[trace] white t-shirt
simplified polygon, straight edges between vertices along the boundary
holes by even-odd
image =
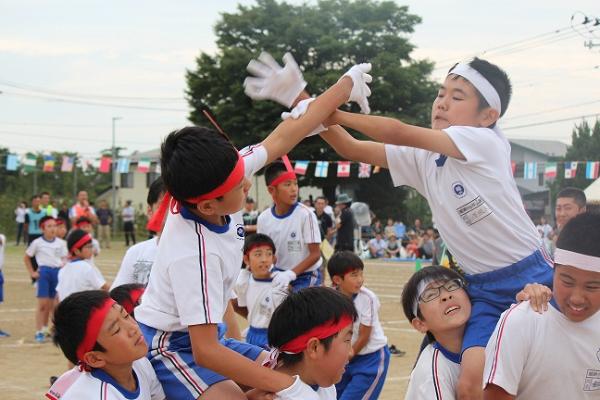
[[[83,399],[96,400],[161,400],[166,398],[161,385],[157,378],[153,368],[148,359],[144,357],[133,362],[132,366],[134,374],[137,379],[138,387],[135,393],[128,391],[122,387],[111,377],[101,370],[95,370],[91,372],[81,372],[77,366],[61,375],[46,394],[46,397],[52,400],[79,400]]]
[[[255,328],[267,328],[271,319],[271,317],[275,309],[287,296],[287,292],[272,285],[272,279],[255,279],[247,269],[243,269],[239,275],[234,289],[239,306],[248,308],[248,321],[249,325]]]
[[[508,266],[528,256],[541,247],[541,240],[535,227],[525,210],[511,171],[510,154],[510,144],[499,130],[461,126],[454,126],[444,130],[465,157],[466,161],[448,157],[443,166],[438,167],[436,161],[441,155],[420,149],[391,145],[385,145],[388,166],[395,186],[407,185],[414,188],[427,199],[442,238],[465,272],[471,274],[487,272]]]
[[[412,400],[430,400],[435,399],[456,400],[456,388],[460,371],[460,364],[458,359],[458,355],[444,351],[438,346],[433,344],[429,344],[420,355],[416,365],[411,374],[409,383],[405,399]]]
[[[354,344],[358,338],[360,324],[372,327],[369,340],[365,346],[359,351],[358,355],[363,355],[372,353],[384,347],[387,343],[387,338],[384,334],[382,327],[379,321],[378,311],[380,307],[380,303],[376,295],[370,290],[363,286],[353,300],[358,316],[357,320],[353,324],[352,344]]]
[[[26,254],[30,257],[35,257],[39,266],[56,267],[60,267],[64,265],[68,252],[66,243],[67,242],[59,238],[55,238],[51,241],[46,240],[43,236],[33,241],[26,250]]]
[[[484,376],[484,384],[494,384],[520,399],[526,400],[551,399],[600,399],[600,312],[581,322],[577,323],[568,319],[552,305],[548,309],[544,314],[538,314],[530,307],[529,302],[521,302],[503,313],[486,348],[486,362]]]
[[[234,296],[233,288],[236,283],[243,257],[244,231],[242,211],[226,217],[227,225],[214,225],[204,221],[187,210],[183,207],[177,215],[169,212],[159,243],[155,261],[150,273],[150,278],[141,303],[136,309],[136,319],[146,325],[164,331],[185,331],[189,325],[220,323],[229,301]],[[267,151],[261,145],[244,148],[240,153],[244,157],[246,176],[250,176],[263,167],[267,157]]]
[[[25,216],[27,212],[27,209],[25,208],[19,207],[15,209],[15,221],[18,223],[24,223],[25,221]]]
[[[129,222],[134,221],[135,215],[135,211],[133,207],[131,206],[129,206],[124,208],[123,209],[121,213],[121,214],[123,222]]]
[[[6,244],[6,238],[4,234],[0,234],[0,270],[1,272],[4,264],[4,256]]]
[[[337,393],[335,385],[333,385],[329,387],[323,387],[313,388],[315,396],[310,395],[311,400],[315,399],[322,400],[337,400]],[[275,398],[277,400],[307,400],[305,396],[300,397],[298,396],[288,395],[284,396],[280,395],[276,395]],[[311,391],[308,387],[306,391]]]
[[[129,248],[126,253],[123,259],[119,270],[112,284],[111,289],[124,284],[136,283],[140,284],[147,285],[151,269],[156,257],[158,249],[158,236],[154,238],[141,242]]]
[[[99,290],[106,282],[99,269],[88,260],[77,259],[69,262],[59,271],[58,282],[56,289],[58,296],[60,302],[74,292],[89,290]]]
[[[277,262],[276,267],[283,270],[289,270],[295,267],[310,255],[308,244],[316,243],[321,244],[321,239],[319,225],[315,213],[301,203],[296,203],[285,215],[279,216],[275,214],[275,206],[264,211],[259,215],[257,223],[257,232],[268,235],[273,241],[276,247]],[[306,272],[317,270],[322,265],[322,257],[319,260],[305,271]]]

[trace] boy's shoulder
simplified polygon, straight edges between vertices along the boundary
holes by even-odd
[[[406,398],[427,398],[422,395],[431,395],[431,398],[440,398],[444,394],[453,394],[457,384],[460,371],[460,364],[446,357],[441,350],[435,348],[433,344],[429,344],[421,353],[413,370],[410,377],[409,387]]]
[[[361,298],[361,299],[374,300],[378,301],[378,297],[377,296],[374,292],[363,285],[360,289],[355,299],[355,300]]]

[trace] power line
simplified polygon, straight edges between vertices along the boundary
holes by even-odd
[[[8,135],[29,137],[33,137],[49,139],[54,139],[67,140],[75,142],[88,142],[103,143],[105,144],[111,141],[108,139],[98,139],[79,137],[72,137],[55,135],[41,134],[36,134],[20,132],[8,131],[0,131],[0,135]],[[143,142],[132,141],[124,140],[120,140],[119,143],[129,144],[144,145],[154,145],[157,143]]]
[[[534,123],[504,127],[502,127],[502,130],[513,130],[525,128],[530,127],[539,126],[557,123],[587,118],[600,116],[600,112],[595,114],[581,115],[581,116],[545,121]]]
[[[105,124],[67,124],[63,123],[41,122],[14,122],[0,121],[0,125],[29,126],[42,126],[51,127],[74,128],[101,128],[105,129],[109,128],[109,123]],[[166,126],[175,127],[181,125],[181,120],[180,122],[168,123],[155,123],[133,124],[125,123],[119,124],[119,126],[131,128],[132,127],[149,127]]]
[[[552,112],[564,110],[566,109],[579,107],[592,104],[599,103],[600,99],[576,104],[575,104],[541,111],[523,114],[505,118],[504,121],[506,121],[528,117]]]

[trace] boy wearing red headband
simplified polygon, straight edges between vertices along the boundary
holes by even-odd
[[[269,345],[277,350],[271,354],[271,367],[292,376],[311,386],[320,400],[336,400],[336,384],[340,381],[352,352],[351,342],[353,321],[358,317],[352,300],[333,289],[322,287],[310,287],[289,295],[275,311],[268,328]],[[290,397],[299,400],[304,397]]]
[[[503,314],[486,348],[485,385],[484,399],[489,400],[507,400],[516,398],[530,400],[553,399],[599,399],[600,392],[600,214],[584,213],[573,218],[564,226],[558,238],[555,259],[553,294],[548,311],[542,314],[536,313],[527,301],[512,307]]]
[[[92,222],[90,218],[84,216],[78,218],[75,224],[75,228],[80,229],[89,234],[92,239],[92,259],[100,254],[100,245],[98,241],[93,236],[94,231]]]
[[[145,285],[137,283],[127,283],[129,284],[124,284],[111,289],[110,292],[110,296],[118,303],[133,317],[135,317],[134,310],[141,302],[141,298],[143,294],[145,289]]]
[[[275,308],[279,305],[288,294],[289,288],[282,288],[275,284],[271,276],[271,270],[276,260],[275,252],[276,248],[271,238],[265,234],[256,233],[246,237],[244,245],[244,253],[243,260],[246,267],[240,272],[234,289],[237,296],[236,303],[236,308],[241,315],[247,318],[249,325],[246,337],[246,342],[263,348],[268,349],[267,329]]]
[[[56,289],[59,301],[63,300],[71,294],[75,292],[90,290],[108,290],[108,285],[101,273],[91,260],[93,256],[92,237],[87,233],[80,229],[75,229],[68,235],[67,242],[70,258],[69,262],[59,271],[58,282]]]
[[[381,393],[387,374],[390,358],[390,351],[387,345],[387,340],[379,320],[379,314],[380,302],[375,293],[365,287],[363,274],[364,266],[363,262],[354,252],[348,251],[335,252],[327,264],[327,269],[334,286],[338,291],[352,300],[357,312],[358,316],[353,325],[352,346],[353,354],[341,380],[336,386],[338,393],[338,399],[342,400],[365,399],[363,400],[377,399]]]
[[[283,399],[298,393],[307,400],[316,398],[309,387],[287,375],[263,368],[256,368],[264,356],[261,348],[232,340],[219,340],[217,328],[233,295],[232,290],[240,270],[244,232],[241,209],[250,186],[249,178],[260,168],[285,154],[339,106],[349,100],[366,103],[370,78],[365,72],[366,66],[357,66],[314,101],[316,105],[301,120],[282,122],[261,144],[238,151],[223,134],[202,127],[187,127],[168,135],[161,147],[161,172],[167,192],[149,227],[159,226],[168,213],[146,291],[135,314],[151,348],[148,354],[169,399],[244,399],[245,395],[236,383],[275,393]],[[289,94],[290,106],[302,88]],[[256,83],[254,88],[264,94],[270,91]],[[295,73],[296,69],[288,59],[287,72]]]
[[[56,237],[56,226],[54,218],[47,216],[40,219],[40,227],[42,231],[42,236],[34,240],[25,251],[24,262],[30,277],[38,280],[37,285],[37,291],[38,305],[35,318],[36,324],[36,332],[34,338],[37,343],[44,343],[46,334],[49,316],[53,310],[59,271],[64,264],[68,253],[65,241]],[[34,271],[31,260],[32,256],[36,259],[39,269]]]
[[[296,176],[287,156],[283,156],[283,162],[275,162],[266,167],[265,178],[269,192],[272,197],[274,205],[260,214],[257,223],[257,232],[265,234],[272,238],[278,250],[276,265],[274,269],[273,283],[278,286],[284,288],[291,284],[294,292],[306,287],[321,285],[322,279],[320,268],[322,262],[320,250],[321,238],[319,226],[315,213],[305,205],[297,201],[298,195],[298,184]]]
[[[67,231],[66,222],[62,217],[61,219],[60,217],[55,219],[56,225],[56,236],[61,239],[65,240],[66,235],[67,237]]]
[[[75,400],[96,398],[104,400],[161,400],[166,398],[152,367],[146,357],[147,345],[135,320],[104,291],[93,290],[75,293],[69,296],[58,305],[54,315],[54,343],[59,346],[68,360],[77,366],[62,375],[52,386],[46,394],[49,400]]]

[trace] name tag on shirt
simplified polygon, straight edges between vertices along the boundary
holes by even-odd
[[[288,252],[300,252],[301,250],[301,243],[299,240],[295,240],[293,241],[288,241],[287,244],[287,248]]]
[[[484,199],[479,196],[474,199],[466,204],[458,208],[457,211],[460,216],[467,225],[470,226],[478,222],[492,213],[492,211]]]

